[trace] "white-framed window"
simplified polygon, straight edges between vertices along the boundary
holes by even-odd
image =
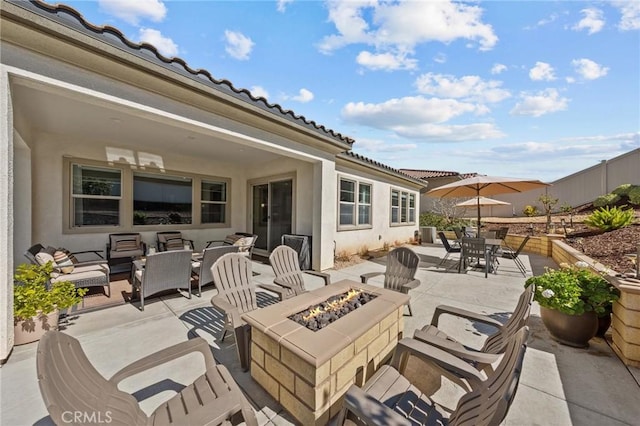
[[[120,226],[120,205],[122,197],[122,170],[76,164],[72,164],[71,217],[71,227],[98,226]]]
[[[339,178],[339,228],[367,227],[371,226],[372,188],[371,184],[345,178]]]
[[[121,164],[110,164],[89,160],[70,159],[65,161],[65,177],[69,183],[65,188],[65,232],[127,231],[161,226],[184,228],[228,227],[230,210],[229,194],[231,181],[227,178],[208,176],[165,170],[157,173],[153,170],[140,171]]]
[[[222,224],[226,222],[227,208],[227,186],[226,182],[218,182],[203,180],[201,183],[201,223],[211,223]]]
[[[415,193],[393,189],[391,191],[390,211],[391,223],[393,225],[414,224],[416,219],[416,197]]]

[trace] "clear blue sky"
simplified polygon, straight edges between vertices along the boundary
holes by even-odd
[[[353,150],[392,167],[465,172],[536,178],[551,181],[640,147],[640,1],[390,1],[308,1],[304,0],[256,1],[190,1],[132,0],[60,1],[78,9],[93,24],[115,26],[133,41],[148,41],[166,55],[182,57],[192,68],[205,68],[216,78],[221,78],[356,140]]]

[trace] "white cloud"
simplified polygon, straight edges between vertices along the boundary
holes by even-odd
[[[434,56],[433,61],[440,64],[448,62],[447,61],[447,55],[443,53],[439,53]]]
[[[530,70],[529,75],[530,79],[536,81],[550,81],[555,80],[554,71],[553,67],[549,64],[544,62],[536,62],[536,65]]]
[[[573,30],[579,31],[584,29],[588,30],[588,34],[593,34],[601,31],[604,26],[605,22],[603,17],[603,13],[600,9],[592,8],[587,8],[580,11],[584,16],[577,24],[572,27]]]
[[[640,30],[640,2],[637,1],[621,0],[619,1],[614,1],[612,4],[619,9],[621,14],[621,18],[619,23],[618,28],[624,31],[633,30]]]
[[[583,79],[588,80],[594,80],[603,77],[607,74],[609,69],[608,67],[604,67],[597,63],[593,61],[588,59],[583,58],[571,61],[576,71]]]
[[[410,151],[416,149],[418,145],[410,143],[408,144],[393,143],[389,143],[384,141],[371,139],[357,139],[355,145],[356,149],[371,152],[387,152]]]
[[[310,91],[304,88],[303,88],[299,90],[299,94],[295,96],[291,97],[291,99],[298,102],[305,103],[309,102],[314,99],[314,94]]]
[[[492,147],[490,156],[495,159],[506,161],[522,160],[526,159],[530,161],[554,159],[560,161],[565,158],[573,160],[584,159],[598,161],[603,158],[609,158],[632,150],[640,147],[640,133],[622,133],[624,134],[589,136],[565,138],[551,141],[541,142],[530,141],[505,145],[500,145]]]
[[[262,97],[266,99],[270,98],[269,97],[269,94],[267,90],[260,86],[252,86],[250,90],[251,94],[255,97]]]
[[[462,114],[476,111],[477,107],[470,103],[461,102],[451,99],[426,98],[421,96],[415,97],[406,97],[398,99],[393,99],[377,104],[358,102],[347,103],[341,113],[345,121],[377,128],[390,129],[399,126],[412,126],[424,123],[435,123],[444,122]]]
[[[457,98],[493,103],[499,102],[511,96],[510,92],[501,88],[502,82],[493,80],[488,81],[484,81],[478,76],[464,76],[458,79],[450,75],[427,73],[418,77],[416,81],[416,85],[420,93],[447,98]]]
[[[156,47],[160,53],[167,57],[175,57],[178,53],[178,45],[170,38],[163,36],[160,31],[154,29],[146,28],[140,28],[138,37],[141,42],[146,42]]]
[[[330,0],[326,3],[329,10],[329,20],[335,25],[337,33],[324,37],[318,45],[319,50],[326,54],[351,44],[363,44],[375,47],[374,56],[391,52],[392,56],[402,58],[412,54],[415,46],[422,43],[437,41],[448,44],[458,39],[464,39],[470,41],[481,50],[491,50],[498,40],[491,25],[482,22],[482,9],[478,6],[449,1],[428,1],[390,2],[382,0],[369,0],[357,2],[350,1]]]
[[[378,70],[393,71],[403,69],[409,70],[417,68],[417,60],[407,58],[406,55],[397,55],[390,53],[372,53],[367,51],[363,51],[358,54],[356,61],[357,63],[369,69]]]
[[[277,11],[282,13],[283,12],[287,11],[286,10],[287,5],[293,2],[293,0],[277,0]]]
[[[411,126],[399,126],[393,129],[399,136],[429,142],[463,142],[485,140],[501,138],[506,135],[501,131],[492,123],[471,123],[473,124],[459,125],[426,124]]]
[[[148,19],[154,22],[160,22],[165,18],[167,11],[166,7],[161,0],[99,0],[99,7],[103,12],[121,19],[130,24],[137,25],[141,19]]]
[[[225,50],[232,57],[239,60],[248,60],[253,47],[255,43],[248,37],[239,32],[225,30],[225,39],[226,43]]]
[[[503,72],[507,70],[507,66],[503,64],[497,63],[492,66],[490,73],[496,75],[496,74],[500,74]]]
[[[521,94],[521,102],[518,102],[514,108],[509,112],[514,115],[528,115],[538,117],[549,113],[566,110],[570,99],[561,97],[556,89],[551,89],[551,88],[534,94],[530,94],[525,92]]]

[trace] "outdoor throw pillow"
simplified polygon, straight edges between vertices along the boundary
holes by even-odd
[[[183,239],[181,238],[171,238],[167,240],[165,244],[166,250],[179,250],[183,249]]]
[[[62,273],[67,274],[71,273],[74,269],[74,265],[65,252],[61,250],[57,250],[53,256],[56,264],[59,266]]]
[[[65,253],[70,261],[74,264],[78,263],[78,259],[67,249],[63,248],[59,248],[55,251],[61,251]]]
[[[49,262],[52,262],[55,268],[56,264],[54,257],[50,254],[44,251],[41,251],[35,255],[35,258],[38,264],[42,266]]]
[[[238,246],[240,247],[239,252],[248,252],[251,247],[252,242],[253,244],[253,237],[242,237],[235,241],[234,246]]]
[[[115,247],[115,251],[131,251],[139,249],[138,241],[135,239],[131,240],[121,240],[117,241]]]

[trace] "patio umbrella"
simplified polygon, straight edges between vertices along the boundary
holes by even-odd
[[[490,198],[479,196],[456,204],[456,207],[474,207],[478,204],[481,206],[508,205],[511,204],[510,203]]]
[[[462,197],[475,197],[477,212],[478,229],[480,229],[480,222],[481,218],[480,207],[480,197],[500,194],[524,192],[550,185],[538,180],[492,176],[476,176],[458,181],[435,188],[426,193],[430,196],[445,198]]]

